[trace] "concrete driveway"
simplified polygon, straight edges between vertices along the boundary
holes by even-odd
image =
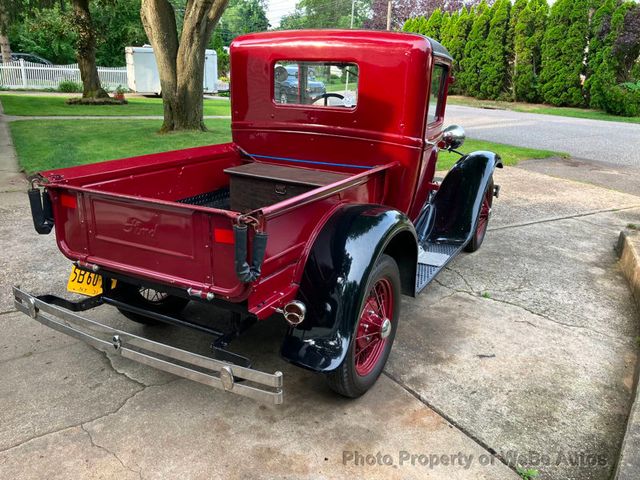
[[[284,325],[278,318],[258,325],[233,347],[252,356],[257,368],[285,373],[285,405],[278,407],[265,406],[102,353],[48,329],[13,311],[9,285],[16,283],[35,293],[64,293],[69,264],[56,249],[53,236],[38,236],[33,230],[24,192],[0,194],[0,317],[4,334],[0,343],[0,478],[373,478],[516,479],[515,463],[540,470],[544,479],[607,479],[612,474],[629,409],[633,375],[637,357],[638,315],[612,250],[619,230],[629,222],[640,223],[640,197],[513,168],[496,172],[496,182],[503,185],[484,247],[475,254],[461,256],[417,299],[404,298],[402,319],[387,370],[373,390],[360,399],[349,401],[332,395],[318,376],[289,366],[277,357]],[[170,327],[143,327],[132,324],[105,305],[90,315],[104,322],[206,353],[211,338]],[[192,304],[190,314],[224,319],[224,314]],[[399,460],[413,454],[415,462]]]
[[[527,147],[569,153],[572,157],[626,166],[640,167],[640,124],[604,121],[500,110],[485,109],[455,105],[447,105],[446,120],[447,124],[458,124],[464,127],[469,138],[484,140]]]

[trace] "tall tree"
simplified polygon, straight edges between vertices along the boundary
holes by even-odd
[[[615,81],[615,74],[613,62],[611,58],[611,49],[617,32],[612,32],[611,25],[612,17],[617,7],[617,0],[604,0],[592,16],[590,28],[590,37],[587,60],[586,79],[584,83],[584,90],[587,102],[594,108],[603,109],[606,101],[605,93]]]
[[[140,10],[141,0],[95,0],[95,6],[92,10],[92,18],[96,33],[96,58],[99,66],[125,66],[124,46],[142,45],[147,42],[146,34],[142,25],[140,17]]]
[[[625,60],[629,53],[637,59],[640,46],[625,45],[629,48],[622,50],[616,47],[617,41],[622,35],[629,23],[626,17],[633,18],[632,12],[639,7],[634,3],[628,2],[617,5],[614,0],[607,0],[594,14],[593,30],[594,36],[591,43],[594,47],[594,53],[590,55],[589,64],[590,74],[585,84],[585,89],[588,89],[591,107],[605,110],[618,115],[634,116],[640,114],[640,90],[637,86],[630,89],[625,83],[632,79],[630,66]]]
[[[431,14],[426,23],[425,28],[422,34],[431,38],[439,40],[440,38],[440,32],[442,24],[443,16],[442,10],[440,8],[436,8]]]
[[[266,13],[266,4],[265,0],[230,0],[228,6],[221,17],[216,30],[220,34],[225,45],[229,45],[233,38],[239,35],[255,32],[266,31],[270,25]]]
[[[509,19],[511,4],[511,0],[497,0],[491,9],[491,19],[488,32],[483,50],[482,61],[480,67],[480,78],[479,93],[481,98],[497,99],[505,94],[509,83],[508,69],[509,63],[509,48],[507,43],[508,39]]]
[[[581,83],[584,72],[584,60],[588,37],[590,0],[558,0],[551,8],[550,15],[542,46],[542,69],[540,77],[541,90],[544,101],[557,106],[584,106],[584,100]]]
[[[10,37],[15,50],[37,54],[51,61],[55,64],[70,64],[76,62],[76,32],[72,23],[72,16],[56,5],[52,8],[34,8],[13,24]]]
[[[11,61],[11,49],[8,36],[8,31],[10,23],[11,6],[7,0],[0,0],[0,52],[3,63],[7,63]]]
[[[508,87],[511,99],[511,100],[515,99],[515,89],[514,84],[516,64],[515,44],[516,28],[517,24],[520,20],[521,13],[526,7],[528,3],[528,0],[515,0],[512,6],[510,14],[509,25],[507,36],[507,46],[508,50],[507,53],[509,73],[509,83]]]
[[[466,8],[462,8],[450,32],[450,39],[447,45],[446,45],[453,59],[453,63],[452,72],[456,79],[449,89],[452,93],[459,94],[465,91],[464,82],[464,76],[461,72],[461,67],[465,52],[465,47],[469,33],[473,23],[473,16]]]
[[[185,7],[181,34],[178,36],[175,10],[169,0],[142,0],[141,16],[144,27],[155,54],[163,96],[164,120],[161,131],[184,130],[191,129],[206,130],[203,120],[203,90],[205,50],[214,29],[227,5],[228,0],[189,0]]]
[[[624,82],[640,82],[640,4],[627,2],[627,7],[623,22],[618,35],[614,42],[612,53],[619,63],[618,80]]]
[[[492,10],[487,4],[485,0],[472,10],[473,23],[465,45],[464,56],[460,64],[461,68],[459,75],[460,84],[466,94],[477,97],[480,93],[480,87],[482,79],[481,75],[481,71],[484,59],[484,50],[492,16]]]
[[[514,37],[513,88],[514,99],[518,101],[537,102],[541,101],[539,79],[541,67],[541,46],[546,26],[549,9],[547,0],[529,0],[524,10],[520,12],[515,26]]]
[[[96,63],[96,39],[94,27],[89,8],[89,0],[72,0],[73,12],[73,18],[72,22],[77,32],[76,45],[77,60],[83,85],[83,98],[108,98],[109,96],[102,87],[99,78]]]
[[[451,12],[459,11],[464,5],[476,5],[481,0],[394,0],[392,3],[391,26],[391,30],[400,30],[407,19],[421,15],[430,16],[432,12],[438,8],[442,11]],[[371,0],[371,13],[369,17],[363,24],[364,28],[378,30],[385,30],[387,16],[388,0]]]
[[[300,0],[296,5],[295,11],[291,14],[283,17],[280,24],[280,29],[321,28],[349,28],[351,24],[351,14],[352,0],[333,0],[328,8],[326,0]],[[354,11],[354,28],[360,28],[367,16],[370,3],[370,0],[356,0]]]
[[[417,25],[417,21],[415,17],[414,17],[407,19],[403,25],[401,31],[406,32],[417,33],[416,27]]]
[[[455,23],[458,17],[459,13],[455,12],[451,13],[445,12],[443,16],[439,41],[448,49],[455,27]]]
[[[229,55],[225,47],[225,43],[222,35],[219,29],[216,29],[213,34],[212,38],[210,42],[209,47],[215,50],[217,55],[218,73],[220,77],[225,77],[229,75],[230,61]]]

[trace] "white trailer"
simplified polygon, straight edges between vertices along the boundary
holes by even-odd
[[[159,76],[156,61],[152,47],[147,45],[140,47],[126,47],[125,51],[127,74],[127,83],[130,90],[137,93],[150,94],[161,94],[161,89]],[[217,60],[217,55],[215,50],[206,49],[205,54],[204,77],[204,93],[217,93],[217,81],[218,77]]]

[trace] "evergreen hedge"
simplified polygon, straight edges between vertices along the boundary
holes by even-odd
[[[489,99],[506,99],[529,102],[544,102],[560,106],[588,106],[621,115],[640,115],[640,5],[630,0],[557,0],[550,9],[546,0],[517,0],[512,5],[510,0],[497,0],[490,6],[483,0],[476,7],[449,12],[436,9],[429,15],[408,19],[403,26],[403,31],[416,32],[437,39],[447,47],[454,58],[453,71],[456,81],[451,88],[451,92]]]

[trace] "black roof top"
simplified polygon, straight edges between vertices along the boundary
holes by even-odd
[[[446,58],[452,61],[453,60],[450,54],[446,48],[441,44],[437,41],[429,37],[426,37],[430,43],[432,48],[433,54],[439,56]]]

